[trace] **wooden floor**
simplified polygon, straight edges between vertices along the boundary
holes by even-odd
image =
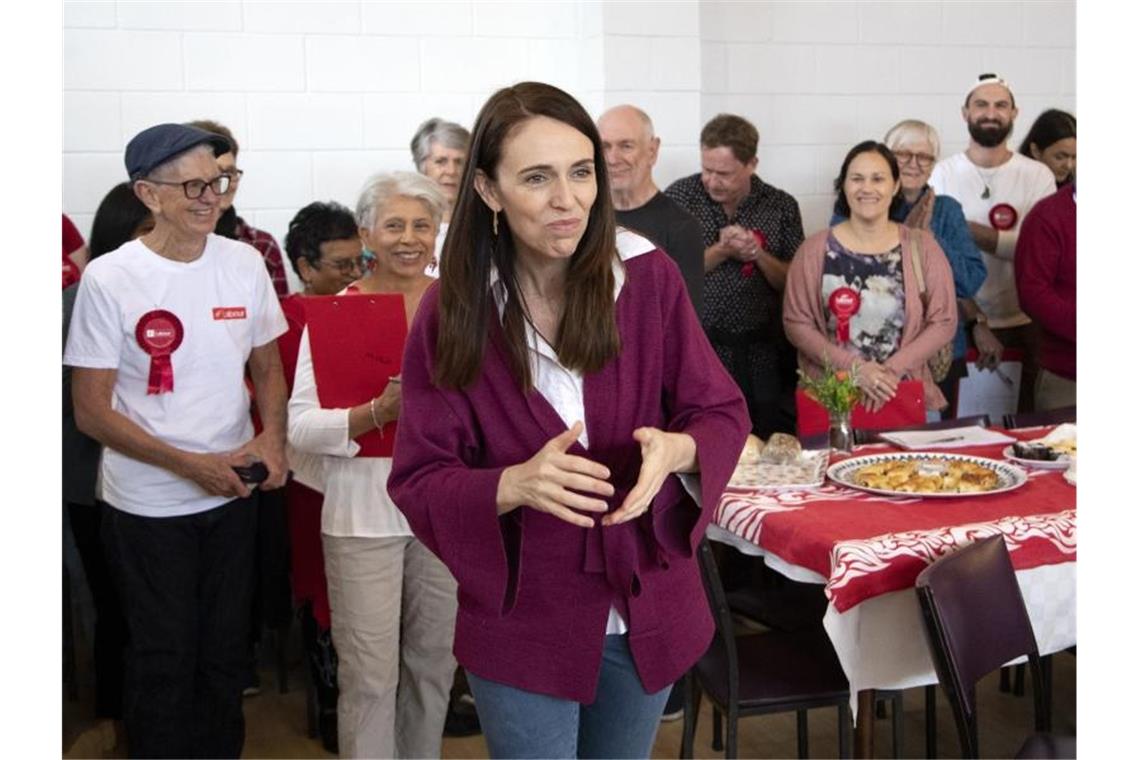
[[[304,714],[305,702],[299,646],[292,647],[297,656],[290,673],[288,693],[278,694],[273,671],[268,665],[261,670],[262,694],[245,699],[246,738],[244,758],[313,758],[336,757],[324,751],[318,741],[307,737]],[[996,673],[978,685],[982,757],[1011,757],[1032,727],[1032,699],[999,692]],[[110,743],[108,728],[89,719],[93,697],[81,640],[80,645],[80,699],[76,702],[63,701],[63,756],[67,758],[126,757],[123,746],[106,752],[103,746]],[[751,718],[740,721],[740,757],[779,758],[796,757],[794,714]],[[1054,731],[1075,734],[1076,657],[1063,652],[1054,657]],[[923,689],[913,689],[904,694],[904,739],[901,756],[909,758],[925,757]],[[837,712],[830,708],[809,713],[809,749],[811,757],[837,757]],[[960,754],[952,716],[939,694],[938,756],[957,758]],[[682,720],[662,724],[654,743],[653,758],[678,758]],[[443,740],[442,758],[487,758],[482,736]],[[695,755],[699,758],[722,757],[711,749],[711,715],[705,699],[696,731]],[[890,718],[876,721],[876,757],[892,757]]]

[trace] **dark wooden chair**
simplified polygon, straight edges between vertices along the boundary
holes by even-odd
[[[882,441],[880,434],[884,433],[923,430],[938,430],[974,426],[989,427],[991,423],[989,416],[984,414],[970,416],[951,419],[934,421],[922,424],[886,430],[869,431],[856,429],[853,434],[857,445]]]
[[[1024,413],[1008,413],[1003,415],[1002,426],[1007,429],[1025,428],[1076,422],[1076,405],[1052,410]],[[1025,667],[1023,663],[1011,668],[1003,668],[1000,673],[999,690],[1003,692],[1012,692],[1016,696],[1024,696]],[[1051,682],[1051,659],[1046,657],[1042,659],[1046,683]],[[1014,672],[1011,685],[1011,671]]]
[[[743,716],[796,711],[798,757],[808,757],[807,710],[822,707],[836,707],[838,716],[839,755],[850,757],[852,724],[849,706],[849,686],[833,648],[822,626],[794,632],[772,630],[754,634],[737,635],[711,547],[706,539],[698,548],[698,559],[706,592],[716,627],[716,634],[708,651],[686,676],[681,758],[691,758],[701,695],[706,693],[713,703],[713,750],[724,749],[726,758],[737,757],[738,721]],[[896,757],[901,745],[901,693],[884,691],[883,696],[891,698]],[[722,715],[728,720],[724,744],[720,740]]]
[[[1075,757],[1076,738],[1053,735],[1038,647],[1003,537],[995,536],[975,543],[934,563],[919,574],[916,584],[926,635],[938,677],[954,713],[963,757],[978,758],[980,750],[977,727],[976,682],[1012,659],[1025,655],[1033,679],[1035,731],[1022,746],[1016,757]]]
[[[1003,415],[1003,427],[1009,429],[1061,424],[1066,423],[1076,423],[1076,405],[1052,410],[1018,414],[1014,413]]]

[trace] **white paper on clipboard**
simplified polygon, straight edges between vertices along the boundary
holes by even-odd
[[[957,416],[962,417],[988,413],[991,420],[1000,420],[1003,415],[1017,412],[1022,369],[1022,361],[1004,360],[998,365],[997,370],[979,370],[971,360],[967,365],[968,375],[959,381],[957,405]]]

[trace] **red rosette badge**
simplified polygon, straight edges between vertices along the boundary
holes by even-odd
[[[766,237],[762,231],[757,229],[750,230],[761,250],[766,250],[767,246]],[[742,266],[741,273],[742,277],[749,278],[753,276],[755,271],[755,261],[749,261]]]
[[[860,296],[857,291],[849,287],[841,287],[833,291],[828,300],[828,308],[835,316],[837,321],[836,334],[837,339],[842,346],[850,341],[850,320],[860,309]]]
[[[183,325],[177,316],[167,310],[153,310],[141,316],[135,329],[136,339],[141,349],[151,357],[147,391],[147,395],[174,392],[174,377],[171,356],[181,345],[184,335]]]
[[[1011,205],[1007,203],[1001,203],[992,207],[989,213],[989,220],[993,228],[1000,231],[1006,231],[1011,229],[1017,224],[1018,214],[1015,208]]]

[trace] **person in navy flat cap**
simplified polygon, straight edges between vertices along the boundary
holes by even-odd
[[[104,446],[101,498],[108,508],[101,529],[111,574],[121,598],[128,627],[124,712],[129,754],[133,757],[239,757],[244,740],[241,694],[245,675],[256,520],[250,488],[280,488],[287,474],[284,450],[286,392],[276,341],[288,328],[260,255],[250,246],[212,234],[232,177],[219,171],[214,156],[230,149],[225,138],[182,124],[161,124],[142,131],[127,144],[124,163],[134,192],[154,216],[154,229],[90,263],[77,295],[63,363],[73,368],[72,385],[76,426]],[[253,434],[245,374],[251,378],[264,431]]]

